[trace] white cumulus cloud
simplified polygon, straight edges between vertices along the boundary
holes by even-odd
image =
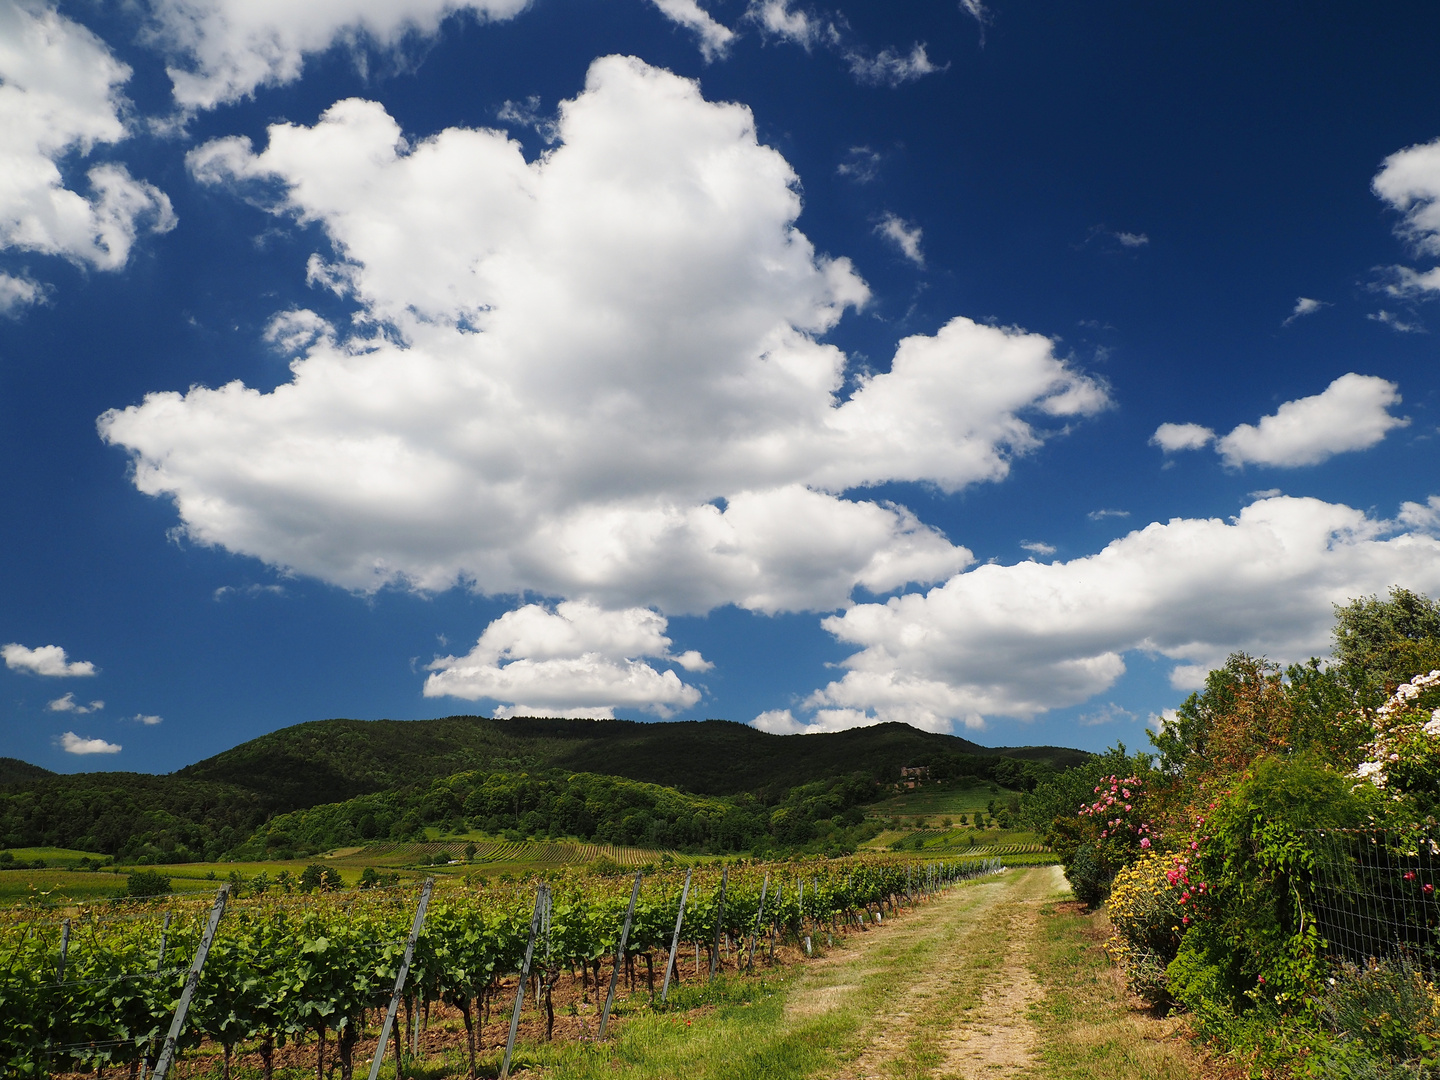
[[[44,303],[47,298],[45,286],[24,275],[16,275],[0,272],[0,316],[15,317],[32,305]]]
[[[892,213],[886,213],[876,227],[876,231],[896,246],[906,259],[918,266],[924,266],[924,256],[921,249],[922,231],[920,227],[907,222]]]
[[[1335,454],[1366,449],[1382,441],[1390,430],[1408,425],[1409,420],[1393,415],[1387,410],[1401,401],[1396,384],[1378,377],[1349,373],[1335,380],[1320,394],[1283,403],[1274,414],[1263,417],[1256,425],[1242,424],[1217,441],[1216,448],[1228,465],[1256,464],[1287,467],[1318,464]]]
[[[104,709],[104,702],[100,700],[93,700],[87,705],[75,702],[73,692],[72,692],[64,695],[60,698],[50,701],[47,706],[50,711],[61,712],[67,712],[82,715]]]
[[[1384,325],[1399,333],[1426,333],[1425,327],[1420,323],[1398,315],[1390,311],[1383,309],[1377,312],[1367,314],[1367,319]]]
[[[66,731],[59,738],[60,745],[66,753],[80,755],[107,754],[119,753],[122,749],[121,745],[108,742],[100,738],[86,738],[79,736],[72,731]]]
[[[650,0],[654,5],[669,19],[695,34],[703,56],[709,62],[725,55],[735,36],[733,31],[719,23],[694,0]]]
[[[1059,359],[1046,337],[955,318],[936,333],[902,339],[887,373],[855,375],[843,353],[818,339],[869,292],[846,259],[821,256],[798,229],[798,179],[778,152],[758,144],[748,109],[704,101],[695,83],[624,57],[594,62],[583,94],[560,105],[556,147],[533,163],[500,131],[450,129],[412,144],[378,104],[350,99],[334,105],[314,127],[276,124],[262,153],[242,139],[217,140],[191,153],[193,174],[265,202],[276,215],[321,224],[332,242],[319,278],[353,294],[391,333],[335,340],[313,319],[291,311],[271,326],[276,344],[306,345],[289,382],[267,394],[236,384],[156,394],[99,419],[104,438],[131,451],[139,490],[173,499],[189,537],[358,590],[396,582],[425,590],[463,584],[480,592],[591,599],[608,609],[651,606],[673,614],[733,603],[764,612],[843,606],[856,584],[881,592],[947,578],[973,559],[903,507],[842,495],[887,480],[929,482],[947,491],[1006,476],[1012,458],[1109,403],[1105,388]]]
[[[1136,650],[1176,661],[1171,683],[1184,690],[1198,686],[1206,670],[1237,649],[1289,662],[1328,653],[1334,605],[1362,595],[1383,594],[1395,583],[1433,594],[1440,586],[1440,539],[1368,516],[1361,510],[1308,498],[1276,497],[1251,504],[1235,519],[1175,519],[1136,530],[1095,554],[1066,562],[981,565],[930,591],[857,606],[824,622],[829,632],[860,650],[844,661],[845,676],[816,691],[805,704],[816,724],[848,726],[852,721],[900,720],[931,730],[984,726],[987,717],[1031,718],[1050,709],[1081,703],[1108,689],[1125,671],[1125,653]],[[772,713],[767,731],[781,723]]]
[[[1284,320],[1282,325],[1289,325],[1298,319],[1318,312],[1324,308],[1330,306],[1328,302],[1306,297],[1298,297],[1295,305],[1290,315]]]
[[[891,48],[885,48],[873,56],[854,49],[847,51],[845,58],[853,76],[861,83],[895,87],[941,70],[929,59],[925,43],[915,43],[907,54]]]
[[[1187,450],[1200,449],[1214,441],[1215,435],[1213,430],[1198,424],[1188,423],[1184,424],[1162,423],[1149,441],[1167,453]]]
[[[1405,528],[1434,535],[1440,535],[1440,496],[1430,496],[1426,503],[1404,502],[1396,519]]]
[[[124,266],[136,237],[143,231],[165,232],[176,223],[168,197],[151,184],[133,179],[123,165],[102,162],[87,170],[88,195],[73,189],[60,169],[61,160],[89,155],[96,146],[120,142],[128,136],[122,114],[127,106],[120,89],[130,77],[130,69],[114,57],[104,43],[90,31],[36,0],[0,0],[0,161],[0,247],[61,256],[92,269],[115,270]],[[0,289],[0,309],[11,312],[42,297],[35,282],[8,276]]]
[[[43,676],[60,677],[82,677],[96,675],[94,664],[87,661],[69,661],[65,648],[51,644],[32,649],[18,643],[9,643],[0,648],[0,654],[10,670],[23,671]]]
[[[1427,143],[1415,145],[1388,155],[1372,182],[1372,189],[1377,196],[1401,214],[1400,233],[1421,251],[1440,255],[1440,138]]]
[[[186,109],[206,109],[247,97],[259,87],[284,84],[300,78],[307,55],[323,52],[338,42],[365,43],[392,49],[410,35],[433,36],[444,19],[462,10],[482,20],[506,20],[525,10],[530,0],[332,0],[304,3],[278,3],[273,0],[152,0],[150,38],[172,58],[169,72],[176,102]]]
[[[1407,426],[1410,420],[1394,415],[1388,410],[1401,401],[1397,385],[1382,378],[1349,373],[1334,380],[1322,393],[1282,403],[1274,414],[1262,417],[1257,424],[1240,424],[1222,438],[1203,425],[1166,423],[1159,426],[1149,442],[1169,453],[1202,448],[1212,443],[1227,465],[1233,467],[1254,464],[1278,467],[1297,467],[1318,464],[1337,454],[1366,449],[1382,441],[1390,430]]]
[[[702,671],[712,666],[694,650],[672,657],[665,617],[643,607],[608,612],[589,602],[561,602],[552,610],[534,603],[509,612],[492,622],[466,657],[447,656],[431,663],[423,694],[428,697],[452,696],[469,700],[488,699],[504,702],[496,716],[527,715],[612,718],[616,707],[642,708],[662,716],[697,703],[702,694],[669,670],[658,670],[642,658],[674,662],[690,671]]]
[[[838,45],[842,39],[833,19],[828,19],[813,12],[790,7],[789,0],[752,0],[746,14],[747,19],[757,24],[766,36],[795,43],[808,50],[818,44]]]
[[[133,721],[139,723],[145,726],[155,726],[159,725],[163,722],[163,718],[159,715],[147,714],[137,714],[133,717]]]

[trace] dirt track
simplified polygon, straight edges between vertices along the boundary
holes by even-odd
[[[787,1010],[797,1019],[866,999],[879,1004],[861,1026],[840,1078],[862,1080],[907,1076],[1008,1078],[1027,1074],[1034,1062],[1035,1034],[1028,1018],[1028,1006],[1043,995],[1026,963],[1042,901],[1065,888],[1057,867],[1011,873],[955,890],[878,933],[850,938],[850,948],[811,967],[792,993]]]

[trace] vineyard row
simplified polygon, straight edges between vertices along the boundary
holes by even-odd
[[[207,1040],[220,1048],[226,1077],[236,1045],[257,1042],[267,1080],[276,1048],[313,1035],[322,1072],[328,1042],[343,1080],[351,1080],[357,1046],[390,1000],[415,923],[417,891],[400,888],[298,897],[264,896],[215,905],[176,900],[155,908],[82,907],[63,919],[39,910],[0,923],[0,1056],[8,1076],[46,1076],[53,1072],[124,1065],[136,1077],[156,1068],[210,915],[221,910],[172,1051],[179,1052]],[[665,872],[630,880],[559,871],[540,884],[541,905],[533,886],[437,888],[416,936],[402,991],[408,1017],[438,1001],[456,1010],[464,1023],[473,1076],[481,1025],[504,982],[527,965],[534,1003],[554,1029],[554,989],[563,973],[598,992],[607,959],[617,971],[643,956],[648,971],[668,976],[683,891],[686,899],[678,938],[716,969],[724,943],[737,964],[761,942],[796,941],[873,921],[966,877],[999,869],[996,860],[913,861],[856,859],[707,868],[689,873]]]

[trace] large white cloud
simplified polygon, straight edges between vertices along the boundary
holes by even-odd
[[[933,730],[983,726],[986,717],[1030,718],[1047,710],[1080,703],[1109,688],[1125,671],[1124,653],[1138,650],[1179,661],[1170,678],[1179,689],[1193,688],[1229,651],[1244,650],[1287,662],[1328,653],[1334,603],[1385,591],[1396,582],[1433,595],[1440,586],[1440,540],[1412,527],[1435,524],[1427,506],[1407,502],[1402,523],[1377,520],[1354,508],[1306,498],[1273,497],[1250,504],[1236,519],[1175,519],[1132,532],[1093,555],[1066,562],[979,566],[930,591],[857,606],[824,622],[829,632],[861,649],[845,661],[846,675],[810,696],[811,722],[773,711],[755,721],[770,730],[830,729],[879,720],[899,720]]]
[[[1423,254],[1440,255],[1440,138],[1427,143],[1412,146],[1387,156],[1371,185],[1375,194],[1402,215],[1398,232]],[[1440,293],[1440,266],[1419,273],[1411,267],[1392,267],[1392,279],[1385,290],[1393,295],[1404,298]],[[1394,316],[1379,321],[1395,322]]]
[[[66,731],[59,738],[59,743],[65,752],[77,755],[110,754],[119,753],[122,749],[122,745],[110,743],[101,738],[89,738],[78,736],[72,731]]]
[[[485,22],[510,20],[530,7],[531,0],[308,0],[298,3],[275,0],[153,0],[148,38],[172,59],[168,70],[176,103],[188,111],[211,108],[245,98],[260,88],[293,82],[301,76],[307,58],[342,43],[394,51],[412,37],[433,37],[446,19],[461,12]],[[707,61],[723,57],[736,34],[713,18],[696,0],[649,0],[665,17],[692,33]]]
[[[70,661],[64,648],[55,644],[30,648],[18,643],[10,643],[0,647],[0,655],[9,669],[43,676],[56,677],[88,677],[96,674],[96,669],[91,661]]]
[[[207,108],[244,98],[260,86],[288,83],[300,77],[307,54],[321,53],[340,41],[363,42],[390,49],[412,34],[433,35],[446,17],[464,10],[483,20],[507,20],[526,8],[530,0],[308,0],[298,3],[282,0],[152,0],[152,39],[176,60],[169,69],[176,102],[186,108]]]
[[[663,716],[698,703],[702,694],[669,670],[658,670],[642,658],[673,662],[688,671],[703,671],[712,666],[694,650],[672,657],[665,618],[643,607],[610,612],[586,602],[560,602],[553,611],[534,603],[502,615],[488,626],[470,653],[463,657],[446,656],[433,662],[423,691],[427,697],[453,696],[469,700],[490,699],[504,703],[496,716],[531,715],[612,718],[616,707],[643,708]]]
[[[1168,453],[1202,448],[1212,442],[1228,466],[1237,467],[1249,464],[1283,467],[1315,465],[1339,453],[1366,449],[1382,441],[1390,430],[1408,425],[1409,420],[1390,414],[1389,409],[1402,401],[1396,384],[1378,377],[1349,373],[1334,380],[1322,393],[1282,403],[1274,414],[1264,416],[1254,425],[1243,423],[1221,438],[1201,424],[1161,424],[1150,441]]]
[[[1256,464],[1289,467],[1317,464],[1338,453],[1367,449],[1383,440],[1390,430],[1408,425],[1409,420],[1389,414],[1389,408],[1401,402],[1396,384],[1381,378],[1350,373],[1336,379],[1320,394],[1283,403],[1274,414],[1262,417],[1257,425],[1241,424],[1215,444],[1228,465]]]
[[[1376,195],[1403,215],[1401,233],[1421,250],[1440,255],[1440,138],[1427,143],[1415,145],[1396,152],[1387,157],[1371,184]]]
[[[232,185],[277,214],[323,225],[334,250],[312,258],[312,279],[353,295],[363,307],[364,334],[345,340],[310,314],[286,312],[270,336],[305,348],[288,383],[267,394],[237,384],[157,394],[100,418],[103,437],[133,454],[138,488],[174,499],[189,537],[357,589],[398,582],[433,590],[461,582],[482,592],[589,598],[612,610],[643,605],[678,614],[730,603],[765,612],[842,606],[857,583],[878,592],[948,578],[972,558],[898,505],[842,497],[845,490],[894,480],[930,482],[948,491],[1006,475],[1011,457],[1037,447],[1050,429],[1107,406],[1106,390],[1055,356],[1048,338],[956,318],[935,334],[900,341],[890,372],[853,374],[840,350],[816,340],[868,291],[847,260],[821,257],[794,224],[800,210],[796,177],[780,154],[758,143],[748,109],[704,101],[696,84],[624,57],[596,60],[580,97],[561,105],[556,147],[534,162],[501,132],[453,129],[411,144],[379,104],[353,100],[335,104],[313,128],[276,124],[262,153],[240,138],[209,143],[191,154],[193,173],[206,183]]]
[[[58,163],[72,154],[87,155],[98,145],[117,143],[128,136],[123,116],[126,104],[120,89],[130,77],[130,69],[114,57],[104,43],[89,30],[35,0],[0,0],[0,162],[0,247],[61,256],[96,269],[117,270],[127,262],[132,245],[142,230],[165,232],[175,224],[169,199],[150,183],[133,179],[123,165],[102,162],[87,170],[88,196],[69,187]],[[43,295],[33,282],[7,275],[0,285],[0,307],[11,312]]]

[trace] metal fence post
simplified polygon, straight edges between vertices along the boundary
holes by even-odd
[[[753,970],[753,961],[756,944],[763,921],[765,902],[768,891],[769,874],[767,871],[762,886],[762,894],[757,912],[756,923],[749,947],[746,967]]]

